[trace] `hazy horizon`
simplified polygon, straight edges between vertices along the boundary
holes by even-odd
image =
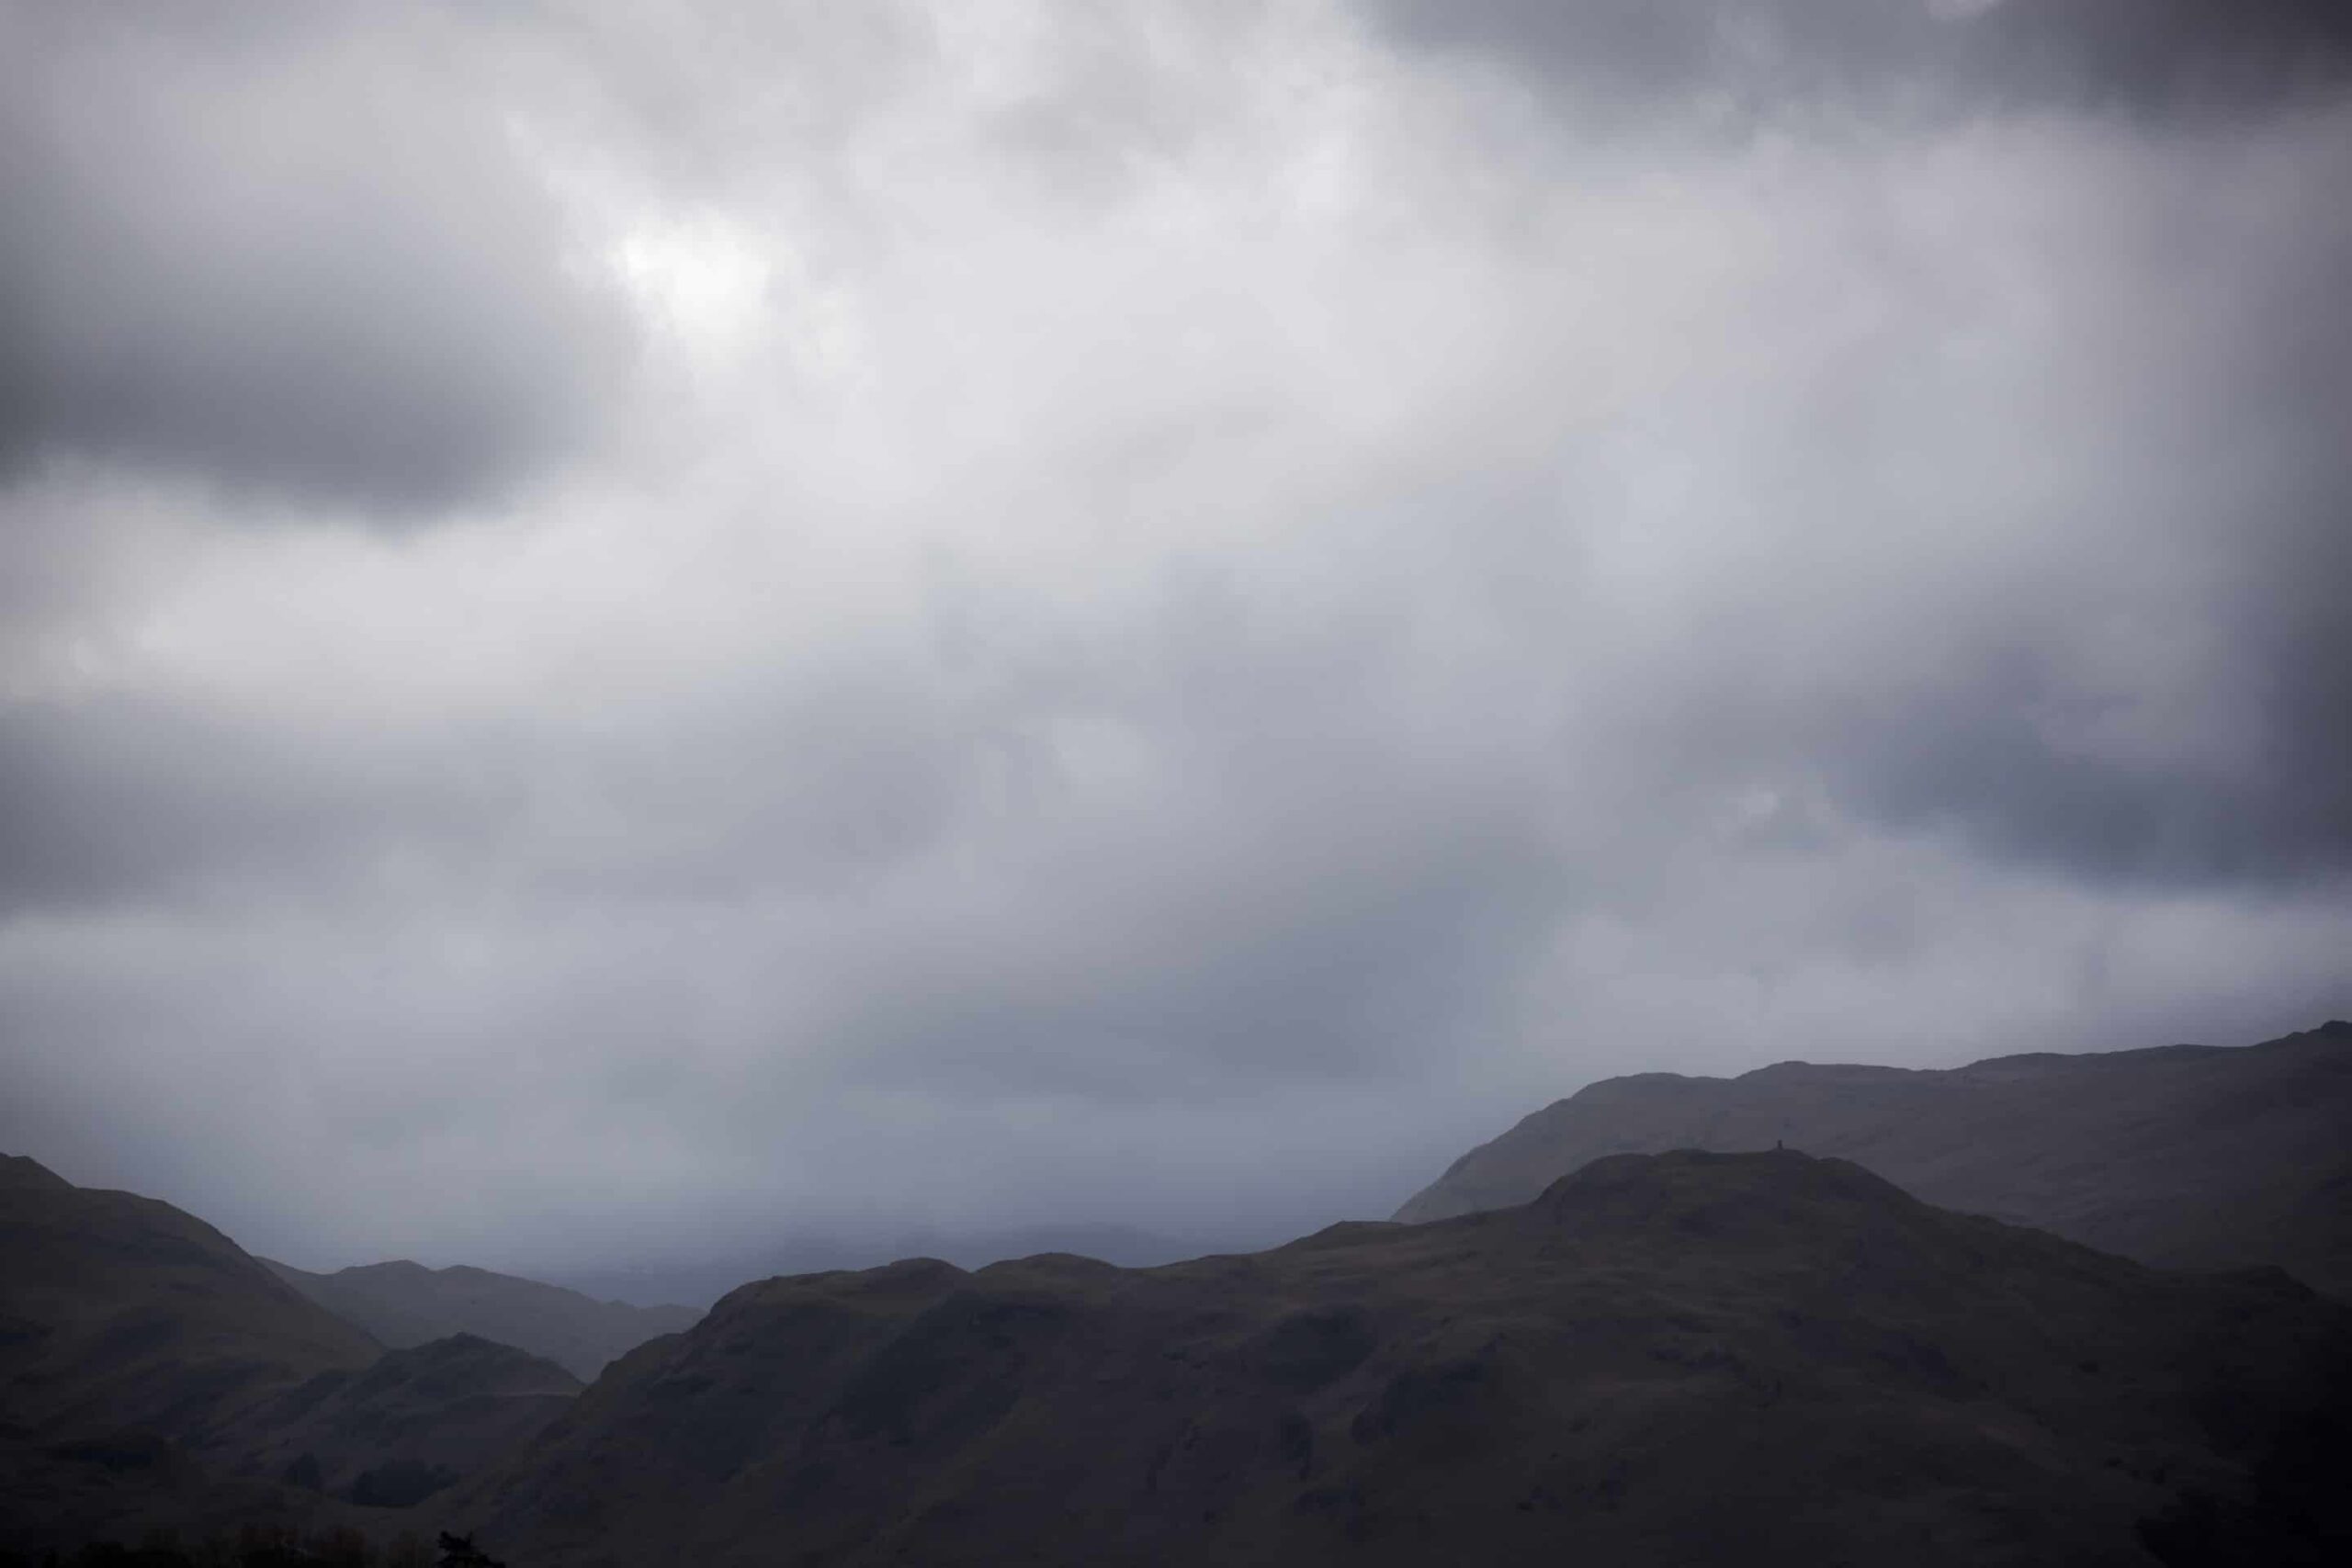
[[[1466,1148],[1593,1079],[1640,1070],[1728,1075],[1788,1058],[1940,1067],[2016,1052],[2254,1043],[2352,1010],[2352,20],[2325,4],[2078,0],[1302,0],[1145,7],[908,1],[769,7],[0,5],[0,1149],[188,1209],[254,1251],[311,1269],[400,1258],[574,1280],[788,1247],[1110,1228],[1216,1245],[1386,1214]]]

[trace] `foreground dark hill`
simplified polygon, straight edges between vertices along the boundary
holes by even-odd
[[[746,1285],[688,1333],[633,1351],[522,1455],[450,1495],[445,1510],[495,1555],[539,1568],[663,1562],[769,1563],[2109,1563],[2324,1561],[2352,1359],[2352,1312],[2273,1270],[2228,1279],[2166,1275],[2041,1234],[1930,1208],[1850,1163],[1801,1156],[1681,1154],[1598,1161],[1522,1207],[1421,1226],[1347,1224],[1271,1252],[1132,1270],[1059,1255],[966,1271],[931,1260]]]
[[[2318,1288],[2352,1299],[2352,1023],[2336,1022],[2242,1050],[2188,1045],[2101,1055],[2005,1056],[1943,1072],[1783,1062],[1729,1080],[1652,1073],[1600,1081],[1537,1112],[1464,1157],[1397,1212],[1399,1221],[1419,1222],[1525,1202],[1558,1178],[1605,1154],[1683,1148],[1769,1150],[1775,1143],[1852,1159],[1932,1203],[2026,1224],[2150,1263],[2205,1268],[2277,1263]]]
[[[507,1347],[462,1338],[390,1353],[365,1333],[305,1298],[213,1227],[164,1202],[123,1192],[77,1189],[28,1158],[0,1156],[0,1549],[35,1549],[167,1528],[194,1531],[254,1522],[311,1523],[341,1503],[395,1504],[438,1490],[531,1436],[567,1409],[580,1384],[560,1368]]]
[[[518,1447],[568,1410],[583,1385],[561,1366],[505,1346],[462,1334],[388,1352],[365,1370],[324,1373],[255,1408],[231,1437],[250,1468],[268,1476],[295,1476],[309,1488],[363,1504],[401,1506],[420,1500]]]
[[[558,1363],[582,1380],[594,1379],[605,1364],[645,1340],[686,1328],[701,1313],[684,1306],[642,1307],[604,1301],[550,1284],[463,1266],[434,1269],[406,1260],[356,1267],[322,1275],[263,1258],[268,1268],[311,1300],[362,1328],[388,1347],[402,1348],[463,1333],[511,1346]]]

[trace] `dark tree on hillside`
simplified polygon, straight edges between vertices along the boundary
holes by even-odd
[[[442,1553],[438,1568],[505,1568],[503,1564],[491,1558],[475,1547],[469,1537],[458,1537],[445,1531],[439,1535],[439,1544]]]

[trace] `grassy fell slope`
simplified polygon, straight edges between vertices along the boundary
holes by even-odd
[[[520,1446],[564,1413],[582,1388],[578,1379],[552,1361],[472,1336],[458,1336],[387,1352],[362,1371],[328,1371],[256,1407],[235,1436],[251,1470],[273,1477],[300,1468],[313,1488],[362,1503],[401,1504],[422,1498]]]
[[[2310,1507],[2256,1501],[2288,1423],[2340,1420],[2352,1314],[2274,1271],[2222,1280],[2168,1276],[2037,1233],[1931,1209],[1847,1161],[1690,1153],[1600,1161],[1521,1207],[1421,1226],[1346,1224],[1273,1251],[1133,1271],[1055,1255],[966,1272],[935,1261],[766,1281],[733,1292],[691,1332],[633,1351],[529,1449],[455,1495],[449,1506],[498,1553],[542,1566],[671,1560],[718,1562],[1825,1562],[2144,1563],[2183,1508],[2203,1507],[2227,1540],[2317,1539]]]

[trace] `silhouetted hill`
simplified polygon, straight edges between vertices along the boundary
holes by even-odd
[[[0,1190],[10,1188],[53,1190],[71,1190],[72,1185],[28,1156],[0,1155]]]
[[[129,1426],[151,1428],[177,1441],[199,1443],[262,1396],[322,1371],[365,1367],[382,1351],[368,1336],[291,1289],[214,1228],[168,1204],[130,1193],[74,1188],[28,1159],[14,1157],[0,1192],[0,1388],[9,1427],[43,1435]]]
[[[128,1193],[77,1189],[27,1158],[0,1156],[0,1549],[47,1547],[108,1536],[134,1539],[153,1526],[197,1531],[248,1523],[302,1524],[332,1510],[327,1498],[393,1504],[435,1489],[534,1433],[568,1407],[580,1384],[560,1367],[506,1347],[464,1337],[389,1354],[367,1334],[306,1298],[212,1227],[164,1202]]]
[[[597,1300],[559,1286],[463,1266],[435,1269],[409,1261],[386,1262],[319,1274],[263,1258],[267,1267],[312,1301],[364,1329],[388,1347],[405,1348],[459,1334],[476,1336],[555,1360],[582,1380],[594,1379],[611,1359],[650,1338],[684,1329],[701,1315],[694,1309],[677,1305],[645,1307]]]
[[[2320,1289],[2352,1298],[2352,1024],[2336,1022],[2242,1050],[2184,1045],[2100,1055],[2007,1056],[1945,1071],[1782,1063],[1729,1079],[1646,1074],[1600,1081],[1526,1118],[1505,1134],[1468,1153],[1396,1214],[1416,1223],[1525,1202],[1558,1178],[1605,1154],[1689,1148],[1736,1150],[1789,1146],[1852,1159],[1932,1203],[2026,1224],[2151,1263],[2200,1268],[2277,1263]]]
[[[935,1259],[751,1284],[729,1295],[694,1329],[627,1356],[529,1449],[448,1497],[446,1510],[493,1554],[539,1568],[632,1563],[2137,1563],[2164,1561],[2294,1560],[2341,1524],[2324,1477],[2341,1450],[2352,1313],[2273,1270],[2227,1279],[2165,1275],[2041,1234],[1933,1209],[1850,1163],[1799,1156],[1680,1154],[1605,1159],[1552,1186],[1532,1205],[1421,1226],[1345,1224],[1271,1252],[1132,1270],[1062,1255],[965,1271]]]
[[[317,1375],[362,1369],[383,1352],[368,1337],[297,1293],[212,1227],[165,1203],[124,1192],[77,1189],[28,1159],[9,1157],[0,1185],[0,1544],[68,1540],[144,1518],[195,1526],[226,1517],[269,1517],[285,1506],[271,1485],[233,1482],[221,1474],[238,1457],[236,1438],[258,1405]]]

